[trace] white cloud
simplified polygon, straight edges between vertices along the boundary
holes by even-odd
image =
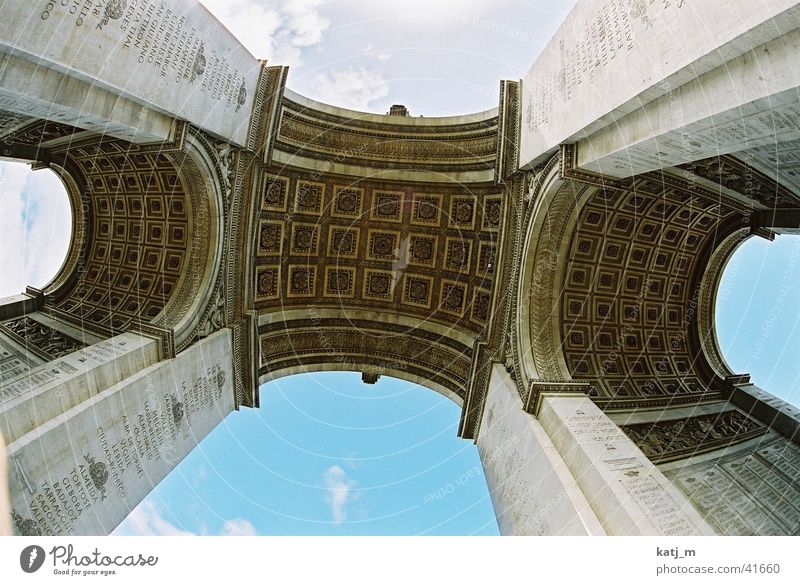
[[[113,534],[119,536],[197,536],[197,533],[180,529],[168,520],[164,516],[158,505],[152,499],[146,499],[137,506],[115,530]],[[225,520],[219,534],[223,536],[256,536],[257,532],[254,526],[250,521],[240,518]]]
[[[70,242],[72,226],[70,205],[66,190],[60,179],[53,172],[42,170],[33,173],[29,181],[28,200],[29,209],[37,209],[27,233],[24,273],[28,284],[38,287],[42,287],[51,281],[63,264]]]
[[[0,289],[0,298],[20,293],[25,288],[23,272],[23,257],[22,249],[25,232],[23,222],[23,192],[27,183],[29,172],[25,165],[8,163],[0,163],[0,207],[2,211],[0,215],[0,247],[3,251],[1,268]]]
[[[230,30],[245,47],[258,58],[267,59],[271,64],[300,65],[303,49],[320,44],[330,22],[322,16],[319,9],[327,0],[202,0],[203,4]]]
[[[387,97],[389,93],[389,84],[381,73],[361,67],[352,67],[342,70],[335,70],[327,74],[317,75],[314,80],[315,92],[314,98],[324,102],[334,104],[341,107],[359,110],[368,110],[374,101]]]
[[[0,249],[3,253],[0,257],[0,297],[21,293],[27,285],[43,287],[56,275],[64,260],[70,240],[71,224],[71,210],[64,186],[55,174],[45,170],[32,172],[26,164],[20,163],[0,162],[0,207],[3,211],[0,215]]]
[[[350,492],[355,483],[354,481],[348,479],[346,472],[338,464],[330,467],[324,472],[323,477],[327,492],[325,499],[326,503],[330,506],[333,520],[337,525],[346,519],[346,512],[345,507],[353,498]]]
[[[223,526],[220,534],[224,536],[256,536],[257,532],[252,523],[244,519],[237,518],[235,519],[227,520]]]
[[[113,533],[117,535],[128,536],[196,536],[195,533],[179,529],[163,517],[155,502],[145,500],[131,512],[125,520]]]
[[[379,62],[386,62],[391,58],[391,54],[387,52],[383,52],[377,51],[372,43],[369,43],[364,50],[365,55],[375,59]]]

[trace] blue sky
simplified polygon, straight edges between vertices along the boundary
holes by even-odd
[[[748,239],[735,253],[726,267],[718,292],[716,314],[718,343],[729,366],[735,373],[750,373],[752,382],[795,405],[800,406],[800,236],[779,236],[773,243],[758,237]]]
[[[261,386],[261,409],[234,412],[196,448],[129,519],[118,529],[117,534],[184,531],[199,534],[223,534],[233,525],[253,533],[275,535],[362,535],[429,534],[438,535],[497,534],[497,527],[476,450],[472,442],[456,438],[460,408],[437,393],[403,381],[384,377],[374,386],[364,385],[357,373],[338,372],[292,376]]]
[[[385,377],[375,386],[362,385],[358,374],[331,373],[296,376],[262,386],[260,409],[234,412],[173,471],[116,531],[121,534],[497,534],[497,529],[475,446],[456,437],[459,408],[433,391]],[[575,1],[553,0],[405,0],[401,2],[364,2],[360,0],[206,0],[208,6],[257,57],[291,66],[288,87],[314,99],[366,111],[386,112],[392,103],[404,103],[414,115],[447,115],[480,111],[496,106],[500,79],[521,79]],[[781,237],[774,243],[752,238],[741,248],[726,271],[717,308],[719,342],[733,370],[751,373],[757,385],[799,404],[800,348],[798,337],[800,278],[800,238]],[[63,259],[70,231],[66,199],[58,180],[46,170],[32,174],[23,166],[0,162],[0,249],[9,251],[0,256],[0,297],[21,291],[26,284],[42,285],[53,276]]]
[[[48,283],[63,264],[70,239],[71,227],[71,210],[63,184],[55,174],[47,170],[31,172],[28,166],[22,163],[0,162],[0,229],[0,298],[21,292],[28,285],[40,287]]]

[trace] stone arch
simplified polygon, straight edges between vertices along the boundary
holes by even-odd
[[[726,256],[726,238],[742,221],[742,210],[686,182],[653,175],[643,175],[630,181],[612,182],[593,192],[579,211],[563,257],[559,314],[563,355],[570,378],[590,383],[592,400],[606,408],[688,404],[722,397],[724,377],[712,367],[702,349],[702,320],[711,318],[699,304],[703,289],[702,279],[709,262]]]
[[[701,278],[698,308],[698,325],[697,329],[700,345],[705,359],[718,378],[728,379],[736,375],[726,361],[719,346],[715,321],[717,299],[722,277],[729,262],[741,245],[754,236],[749,229],[741,228],[730,233],[711,253]]]
[[[260,351],[259,383],[302,372],[332,370],[361,372],[368,375],[385,374],[422,385],[443,395],[462,407],[469,386],[472,361],[472,339],[468,334],[455,331],[445,326],[401,314],[381,315],[372,311],[314,308],[297,310],[288,309],[277,319],[264,315],[259,323]]]
[[[436,118],[367,114],[316,102],[285,90],[280,106],[281,122],[275,133],[270,164],[255,165],[251,183],[256,197],[248,263],[254,308],[259,317],[260,361],[258,378],[265,380],[304,368],[344,367],[376,374],[382,371],[429,386],[462,404],[471,385],[475,342],[485,334],[491,318],[493,285],[502,229],[504,190],[495,181],[498,118],[496,110],[463,116]]]
[[[174,337],[180,350],[197,337],[201,319],[209,317],[207,308],[221,263],[224,194],[215,171],[214,151],[201,134],[180,123],[174,142],[145,146],[103,137],[68,127],[53,128],[53,123],[36,122],[9,139],[16,141],[43,140],[39,145],[45,159],[34,167],[50,167],[61,179],[67,189],[73,213],[73,234],[66,260],[56,277],[44,288],[45,310],[54,316],[104,337],[141,326],[159,329]]]
[[[570,375],[561,351],[561,335],[558,310],[564,267],[561,261],[581,208],[596,189],[588,185],[565,179],[561,170],[561,155],[558,154],[530,176],[526,198],[523,226],[524,242],[521,255],[519,285],[516,291],[514,329],[517,333],[511,347],[518,357],[514,361],[524,401],[527,397],[529,380],[570,380]]]
[[[574,154],[568,146],[530,175],[522,213],[519,279],[512,313],[516,315],[509,364],[525,404],[531,393],[531,382],[581,382],[597,404],[618,408],[646,405],[688,403],[722,397],[725,378],[732,375],[719,354],[713,334],[713,295],[726,260],[748,233],[740,228],[744,210],[684,181],[649,174],[620,182],[575,170],[571,163]]]
[[[306,360],[302,366],[290,367],[274,371],[259,377],[259,386],[268,382],[299,374],[323,372],[353,372],[362,374],[362,380],[366,384],[370,376],[388,376],[412,383],[433,391],[449,399],[459,407],[463,407],[464,399],[447,386],[429,377],[411,373],[403,369],[399,369],[382,363],[379,368],[368,363],[366,355],[364,360],[357,363],[345,363],[334,361],[321,361],[317,363]]]
[[[184,270],[176,293],[159,317],[153,321],[153,325],[174,331],[176,350],[182,350],[199,337],[204,337],[225,325],[224,295],[222,282],[225,226],[225,212],[230,193],[226,183],[227,171],[224,159],[225,144],[217,145],[201,132],[188,127],[182,150],[171,157],[182,176],[193,204],[194,226],[192,253],[190,257],[191,266]]]
[[[86,219],[89,212],[89,206],[84,194],[69,171],[65,168],[56,164],[51,164],[48,168],[59,178],[66,191],[70,206],[72,218],[72,233],[66,252],[64,261],[58,271],[49,282],[42,287],[42,291],[46,294],[63,286],[66,280],[75,273],[81,253],[85,246],[86,240],[91,235],[87,225]],[[33,164],[34,169],[41,168],[43,165]]]

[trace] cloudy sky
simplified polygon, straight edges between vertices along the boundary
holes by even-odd
[[[292,377],[266,385],[261,391],[262,408],[231,414],[128,518],[117,534],[497,534],[497,530],[474,445],[456,438],[459,409],[432,391],[384,377],[376,386],[364,386],[357,374],[334,373]],[[383,113],[394,103],[404,103],[414,115],[449,115],[481,111],[497,106],[499,79],[521,79],[575,1],[569,0],[411,0],[390,1],[334,0],[203,0],[209,9],[259,58],[290,66],[288,88],[314,99],[354,109]],[[751,239],[730,263],[717,307],[720,343],[734,372],[752,372],[755,382],[796,404],[800,403],[800,349],[797,342],[800,319],[800,238],[781,237],[774,243]],[[23,165],[0,162],[0,297],[18,292],[27,284],[42,286],[53,276],[62,262],[70,233],[68,205],[59,182],[48,170],[32,173]]]

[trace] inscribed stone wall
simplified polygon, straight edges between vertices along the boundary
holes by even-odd
[[[86,400],[64,414],[57,425],[45,426],[23,436],[8,446],[11,474],[12,513],[17,531],[22,534],[105,534],[110,532],[196,444],[233,409],[233,379],[230,331],[215,334],[182,353],[178,358],[156,364]]]
[[[800,534],[800,447],[773,433],[764,439],[723,457],[665,472],[668,477],[683,491],[719,534],[730,535],[779,535]]]
[[[34,11],[29,2],[5,3],[0,21],[0,52],[12,52],[47,68],[66,72],[78,78],[86,79],[167,114],[176,115],[241,146],[246,142],[260,64],[197,0],[139,0],[135,1],[105,0],[69,1],[56,2],[39,0]],[[34,88],[29,88],[28,95],[38,95]]]

